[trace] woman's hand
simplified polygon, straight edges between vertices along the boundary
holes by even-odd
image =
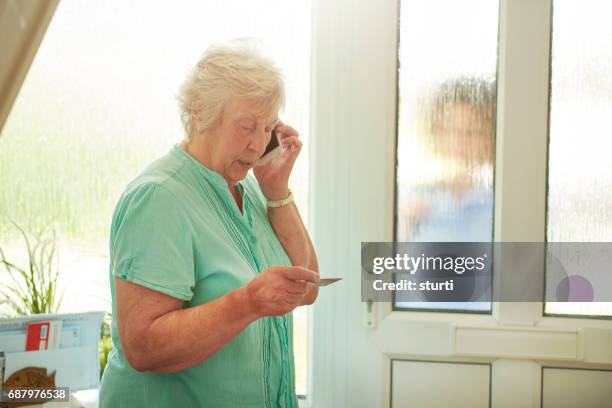
[[[253,167],[253,172],[257,179],[264,195],[269,200],[279,200],[287,198],[289,194],[288,182],[295,161],[301,150],[302,143],[299,139],[299,133],[291,127],[279,121],[274,130],[277,134],[283,150],[280,155],[265,165]]]
[[[262,272],[248,284],[245,287],[253,311],[259,316],[280,316],[290,312],[301,304],[303,297],[308,291],[309,282],[316,285],[319,283],[319,277],[317,273],[302,267],[273,266],[267,269]]]

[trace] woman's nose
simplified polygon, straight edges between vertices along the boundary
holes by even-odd
[[[250,148],[255,151],[262,156],[265,151],[268,142],[270,138],[270,133],[264,129],[256,131],[250,145]]]

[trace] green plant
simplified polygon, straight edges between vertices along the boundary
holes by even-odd
[[[56,249],[57,239],[54,230],[49,238],[44,236],[44,229],[35,237],[33,246],[28,235],[19,225],[12,221],[10,222],[18,229],[24,240],[27,252],[28,266],[23,268],[8,260],[0,247],[0,262],[4,267],[12,281],[10,285],[5,285],[0,288],[0,305],[7,305],[13,313],[0,313],[4,317],[16,315],[26,315],[44,313],[56,313],[60,306],[63,295],[56,299],[57,283],[59,272],[59,261]]]
[[[100,372],[99,374],[101,379],[108,359],[108,355],[113,347],[111,336],[110,326],[112,317],[111,314],[107,313],[104,318],[102,324],[101,337],[100,335],[99,348]]]

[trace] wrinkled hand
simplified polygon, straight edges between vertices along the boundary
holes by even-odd
[[[293,128],[279,121],[274,130],[278,136],[280,144],[283,149],[280,155],[265,165],[253,167],[253,172],[259,183],[261,189],[267,199],[272,200],[280,200],[286,198],[289,194],[288,184],[290,175],[295,161],[301,150],[302,143],[299,139],[299,133]]]
[[[307,292],[309,283],[316,284],[320,283],[318,273],[302,267],[274,266],[263,271],[246,286],[249,297],[250,304],[255,313],[260,316],[280,316],[290,312],[298,306]]]

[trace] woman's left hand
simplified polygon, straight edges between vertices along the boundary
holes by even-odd
[[[254,166],[253,172],[258,181],[264,195],[269,200],[279,200],[287,198],[289,194],[288,182],[295,161],[301,150],[302,143],[299,139],[299,133],[293,128],[279,121],[274,130],[277,134],[283,150],[279,155],[268,163],[262,166]]]

